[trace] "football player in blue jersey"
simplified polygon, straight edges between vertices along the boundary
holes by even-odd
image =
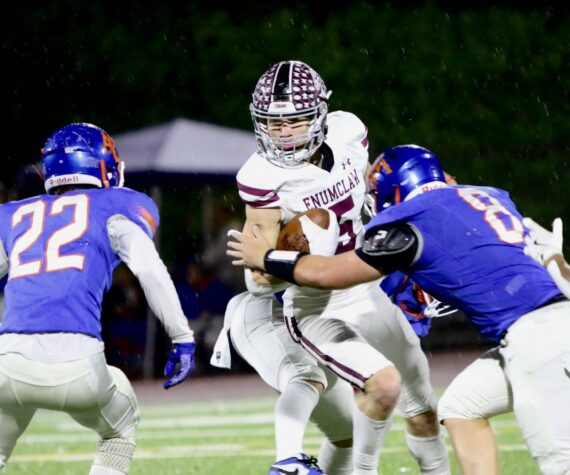
[[[49,137],[42,151],[42,166],[47,194],[0,205],[0,276],[8,274],[5,296],[4,317],[0,327],[0,470],[4,467],[19,437],[27,427],[38,408],[64,411],[79,423],[97,432],[101,438],[89,475],[119,475],[128,473],[135,448],[135,433],[139,418],[139,409],[133,389],[123,372],[106,364],[101,337],[101,305],[104,293],[110,288],[113,270],[122,260],[139,280],[152,309],[174,343],[165,370],[165,376],[172,376],[163,386],[167,389],[183,381],[194,368],[194,336],[183,313],[171,279],[152,241],[159,219],[157,207],[147,195],[123,187],[123,166],[111,137],[99,127],[84,123],[73,123],[58,130]]]
[[[431,328],[432,318],[439,317],[450,316],[458,312],[456,309],[437,300],[425,292],[403,272],[399,271],[395,271],[383,278],[380,284],[381,288],[402,311],[418,337],[422,338],[428,335]],[[375,204],[374,197],[369,194],[364,209],[366,214],[371,218],[375,215]],[[458,185],[456,178],[444,171],[445,180],[448,185]],[[373,176],[371,181],[375,182],[375,176]]]
[[[438,411],[452,438],[462,471],[469,474],[497,474],[496,461],[485,467],[475,459],[486,456],[477,452],[477,432],[466,434],[462,423],[466,418],[487,423],[487,418],[514,410],[525,441],[544,475],[570,474],[570,316],[570,303],[544,268],[524,253],[524,229],[522,217],[505,191],[490,187],[446,184],[439,160],[431,151],[415,145],[404,145],[388,149],[375,163],[376,177],[371,190],[375,198],[377,214],[368,224],[363,248],[330,257],[305,255],[291,251],[275,251],[253,230],[252,236],[233,231],[228,251],[235,264],[262,270],[291,282],[321,288],[342,288],[372,280],[396,270],[401,270],[437,299],[452,305],[463,313],[485,336],[499,343],[498,347],[477,360],[457,377],[440,400]],[[309,239],[327,239],[330,231],[314,226],[302,227]],[[453,395],[464,394],[461,398],[446,396],[450,390]]]

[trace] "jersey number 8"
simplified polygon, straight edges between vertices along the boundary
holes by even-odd
[[[459,188],[457,191],[460,197],[476,210],[483,212],[485,221],[493,230],[501,241],[511,244],[523,243],[524,228],[520,220],[515,216],[495,198],[483,191],[472,188]]]

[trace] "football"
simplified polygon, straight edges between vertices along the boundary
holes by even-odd
[[[300,221],[300,217],[305,215],[315,223],[324,229],[328,229],[330,223],[330,219],[328,211],[321,208],[311,209],[297,215],[290,221],[282,227],[277,242],[276,249],[281,250],[291,250],[303,252],[310,252],[309,243],[303,232],[302,226]]]

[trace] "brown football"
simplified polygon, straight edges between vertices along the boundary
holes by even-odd
[[[327,229],[329,225],[329,214],[327,210],[320,208],[312,209],[297,215],[290,221],[282,227],[277,242],[276,249],[281,250],[291,250],[303,252],[310,252],[308,240],[306,238],[303,232],[300,220],[301,216],[305,215],[315,223],[324,229]]]

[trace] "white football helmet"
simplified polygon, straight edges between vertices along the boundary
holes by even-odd
[[[328,110],[328,99],[331,93],[327,91],[325,84],[317,72],[303,62],[297,61],[283,61],[274,65],[261,76],[252,95],[252,101],[250,108],[259,151],[267,160],[281,167],[294,167],[309,159],[323,142],[326,135],[326,117]],[[284,140],[278,137],[271,137],[268,128],[268,120],[281,120],[301,118],[309,118],[308,133],[295,137],[295,143],[291,145],[291,139]]]

